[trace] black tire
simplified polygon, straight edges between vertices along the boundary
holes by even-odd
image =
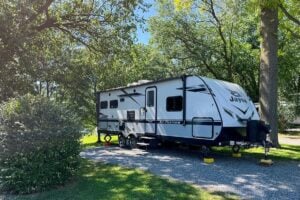
[[[235,145],[232,146],[232,152],[235,153],[239,153],[240,149],[240,145],[235,144]]]
[[[107,144],[108,143],[111,141],[112,137],[108,134],[106,136],[105,134],[104,140]]]
[[[124,148],[126,145],[126,139],[121,133],[118,137],[118,141],[119,147]]]
[[[128,144],[129,148],[131,148],[132,149],[137,148],[137,138],[135,136],[131,135],[128,137]]]

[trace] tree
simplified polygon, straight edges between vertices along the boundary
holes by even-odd
[[[279,5],[279,17],[280,21],[279,28],[279,64],[279,94],[280,99],[291,104],[295,104],[294,114],[299,117],[300,113],[300,64],[298,61],[300,58],[300,10],[298,9],[300,6],[300,1],[294,0],[288,0],[282,1]]]
[[[298,25],[300,25],[300,21],[290,14],[287,10],[283,5],[280,0],[275,0],[271,1],[260,1],[260,9],[261,31],[261,35],[262,39],[261,43],[260,70],[260,100],[261,118],[265,121],[269,123],[271,127],[271,133],[270,138],[272,142],[275,146],[279,146],[278,137],[278,115],[277,111],[278,105],[278,52],[278,28],[279,24],[278,9],[280,8],[281,10],[287,18]],[[296,33],[292,32],[295,36]]]
[[[119,75],[117,67],[111,68],[113,61],[116,57],[126,59],[125,55],[130,53],[130,48],[133,43],[136,26],[143,21],[136,13],[137,9],[146,9],[147,6],[143,4],[142,0],[115,0],[111,1],[101,0],[89,0],[85,1],[77,0],[58,1],[52,0],[30,1],[5,0],[0,2],[0,63],[1,67],[0,74],[0,103],[10,98],[29,93],[45,95],[49,98],[54,98],[62,103],[66,103],[77,112],[86,126],[94,125],[95,99],[94,93],[112,82],[112,76],[105,76],[110,74]],[[107,73],[108,69],[115,69],[115,73]]]
[[[191,10],[185,10],[185,4],[179,9],[175,9],[171,1],[160,1],[159,6],[159,15],[154,17],[150,21],[150,31],[153,36],[152,41],[152,45],[156,48],[158,48],[173,67],[172,71],[174,75],[183,74],[197,74],[239,83],[246,89],[248,93],[254,100],[258,100],[258,79],[259,63],[257,58],[259,55],[259,43],[258,39],[259,35],[256,31],[257,18],[251,13],[247,12],[246,8],[247,4],[244,1],[239,4],[229,3],[232,1],[209,1],[195,1]]]
[[[38,76],[42,72],[37,70],[33,67],[39,66],[41,61],[36,58],[41,58],[42,53],[47,47],[42,43],[52,44],[57,40],[61,42],[67,40],[69,44],[76,44],[74,48],[87,48],[92,52],[108,56],[115,54],[121,49],[129,48],[132,43],[136,24],[140,21],[139,17],[134,13],[135,9],[143,8],[142,0],[116,0],[112,1],[100,0],[96,1],[92,0],[83,1],[77,0],[59,1],[51,0],[33,1],[29,0],[21,1],[13,0],[11,1],[5,0],[0,2],[0,51],[1,61],[0,82],[1,84],[0,89],[1,93],[0,98],[0,102],[4,101],[11,97],[29,92],[34,92],[34,84],[35,80],[34,76]],[[47,59],[44,63],[52,65],[51,56],[47,55]],[[64,51],[69,50],[68,45],[61,45]]]
[[[278,117],[277,111],[278,95],[278,58],[277,54],[278,50],[278,8],[276,4],[271,6],[262,4],[260,17],[261,23],[261,35],[262,39],[261,44],[260,69],[260,108],[261,119],[266,122],[270,124],[271,130],[270,138],[272,142],[275,146],[279,146],[278,137],[278,125],[277,121]]]
[[[278,9],[280,9],[285,17],[294,24],[285,23],[282,27],[287,31],[295,38],[299,38],[299,32],[294,29],[294,25],[300,25],[300,21],[295,16],[299,16],[299,9],[292,9],[299,7],[299,1],[290,0],[283,2],[279,0],[274,0],[270,1],[264,0],[259,0],[249,3],[260,9],[260,22],[261,26],[260,30],[261,40],[260,51],[261,49],[260,60],[260,80],[259,93],[261,113],[261,118],[271,125],[271,139],[274,145],[278,147],[278,129],[277,125],[278,115],[277,113],[278,91],[278,28],[279,24]],[[174,1],[175,6],[181,10],[185,10],[189,9],[194,10],[193,6],[199,4],[204,5],[211,5],[218,4],[222,5],[223,2],[210,0],[194,1],[189,0],[185,1]],[[222,27],[222,23],[218,20],[216,12],[212,8],[210,12],[215,19],[215,24],[219,27],[221,39],[225,42],[227,37],[222,37],[223,28]],[[236,70],[229,67],[227,67],[228,74]],[[227,1],[223,4],[229,5],[233,3],[232,1]],[[226,57],[226,48],[224,48],[224,54]],[[237,3],[243,4],[243,1],[238,1]],[[288,83],[292,82],[287,78]],[[299,80],[298,76],[295,80]],[[218,6],[219,11],[221,6]],[[225,46],[227,44],[223,42]],[[289,8],[285,7],[288,5]],[[284,75],[283,78],[286,78]]]

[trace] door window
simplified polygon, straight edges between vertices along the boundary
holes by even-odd
[[[154,91],[152,90],[150,91],[148,91],[147,94],[147,107],[153,107],[154,105]]]

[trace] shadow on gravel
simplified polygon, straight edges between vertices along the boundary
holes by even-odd
[[[128,150],[117,147],[99,147],[88,149],[82,152],[81,156],[95,161],[123,165],[121,166],[139,168],[161,176],[183,181],[194,184],[213,192],[221,192],[231,194],[239,194],[242,198],[251,199],[300,199],[300,167],[299,162],[293,161],[276,161],[274,165],[270,167],[263,167],[258,165],[258,159],[249,157],[235,158],[222,154],[214,154],[215,163],[211,164],[206,164],[202,162],[202,155],[198,151],[186,149],[177,149],[164,148],[146,151],[139,149]]]

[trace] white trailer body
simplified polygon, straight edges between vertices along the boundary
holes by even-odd
[[[220,142],[241,141],[260,142],[266,138],[260,127],[259,115],[253,103],[242,88],[236,84],[218,80],[197,76],[184,76],[182,77],[174,78],[151,82],[141,82],[125,87],[115,88],[97,93],[97,128],[99,133],[114,134],[120,134],[125,137],[134,136],[137,138],[141,136],[152,136],[162,140],[169,140],[182,142],[192,144],[219,144]]]

